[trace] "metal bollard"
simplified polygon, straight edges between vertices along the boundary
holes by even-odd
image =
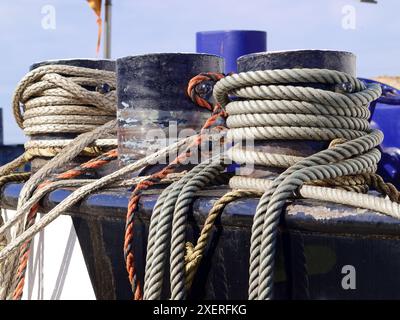
[[[187,95],[186,90],[190,79],[202,72],[223,72],[223,58],[214,55],[187,53],[159,53],[125,57],[117,60],[118,98],[118,142],[120,161],[122,165],[143,157],[179,138],[179,134],[190,131],[197,133],[205,121],[210,115],[210,111],[195,105]],[[208,93],[211,96],[211,87]]]

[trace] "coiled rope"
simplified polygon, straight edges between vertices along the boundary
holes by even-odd
[[[249,292],[250,299],[270,297],[272,284],[273,254],[268,256],[268,250],[274,250],[277,223],[283,203],[294,196],[298,188],[307,183],[339,187],[349,190],[364,191],[363,184],[375,186],[378,190],[391,195],[391,199],[397,198],[398,192],[373,173],[381,156],[375,148],[382,140],[382,133],[369,129],[367,120],[369,116],[368,104],[380,95],[380,86],[367,87],[356,79],[343,73],[327,70],[279,70],[233,75],[220,80],[214,88],[214,94],[218,102],[227,107],[228,115],[228,137],[234,140],[247,138],[260,140],[279,139],[300,139],[333,141],[329,149],[306,158],[244,150],[236,147],[227,153],[237,163],[249,163],[271,167],[289,168],[274,181],[236,177],[231,179],[230,186],[237,188],[249,187],[257,192],[268,190],[261,199],[256,214],[252,232],[251,273]],[[208,166],[204,163],[194,168],[189,175],[166,189],[161,195],[154,209],[150,228],[145,273],[144,299],[160,299],[163,280],[166,251],[171,250],[170,265],[171,299],[185,299],[200,258],[194,254],[193,245],[186,244],[186,261],[183,261],[186,220],[186,215],[197,185],[204,187],[201,172]],[[320,198],[362,207],[369,207],[377,211],[399,217],[399,205],[385,199],[343,191],[306,185],[300,190],[301,194],[316,199]],[[265,214],[265,199],[271,195],[282,202],[277,206],[272,201],[275,217],[273,227]],[[322,83],[330,86],[332,91],[300,86],[309,83]],[[296,184],[285,189],[286,176],[290,177]],[[229,94],[241,98],[230,103]],[[217,212],[221,203],[217,203],[211,212]],[[204,232],[209,236],[211,228],[208,224]],[[231,113],[239,115],[231,119]],[[264,235],[269,232],[273,235],[268,237]],[[171,236],[171,244],[166,240]],[[207,241],[202,241],[202,249]],[[287,84],[299,84],[295,87]]]
[[[305,183],[315,181],[373,172],[380,158],[380,152],[375,148],[383,139],[382,133],[370,129],[367,120],[369,115],[368,108],[369,103],[378,98],[381,93],[380,86],[374,84],[366,86],[355,78],[344,73],[330,70],[310,69],[287,69],[249,72],[229,76],[218,82],[214,89],[214,94],[218,102],[227,109],[229,116],[227,122],[229,128],[228,137],[234,140],[254,139],[259,140],[309,140],[328,141],[340,138],[348,140],[331,148],[302,159],[280,154],[268,155],[255,151],[233,148],[229,155],[235,161],[242,163],[249,163],[271,167],[277,166],[288,168],[272,182],[267,190],[261,198],[254,217],[251,240],[249,294],[250,299],[272,299],[274,263],[277,229],[283,206],[301,186],[303,190],[310,187],[314,192],[316,187],[306,186],[302,187]],[[340,200],[354,198],[360,199],[358,194],[331,189],[336,196],[340,194]],[[233,180],[235,187],[245,188],[244,177]],[[322,84],[331,88],[325,89],[313,88],[308,84]],[[240,101],[230,101],[229,94],[238,97]],[[259,190],[261,184],[259,179],[256,183]]]
[[[115,119],[116,103],[116,81],[115,72],[63,65],[50,65],[39,67],[28,73],[20,82],[13,95],[13,111],[17,123],[26,135],[54,132],[80,133],[90,131],[111,120]],[[95,87],[98,91],[90,91],[84,87]]]
[[[115,119],[116,111],[116,79],[115,72],[63,65],[49,65],[39,67],[33,70],[21,79],[13,95],[13,112],[17,123],[27,136],[61,133],[80,133],[89,132]],[[29,161],[34,157],[53,157],[72,141],[71,139],[45,140],[34,139],[25,144],[26,153],[23,157]],[[102,153],[105,149],[116,145],[116,139],[100,139],[95,141],[93,146],[86,146],[82,151],[82,155],[96,156]]]
[[[224,169],[226,165],[223,156],[220,155],[213,159],[208,160],[195,167],[183,178],[166,189],[159,198],[154,208],[149,231],[149,237],[146,260],[145,276],[144,299],[160,299],[166,263],[168,256],[167,254],[170,249],[170,272],[171,298],[176,300],[175,295],[186,296],[185,281],[185,249],[186,219],[190,204],[195,193],[215,179]],[[167,240],[170,236],[170,242]]]
[[[18,208],[22,206],[31,196],[36,188],[54,171],[67,164],[79,154],[94,156],[104,152],[115,144],[116,140],[108,138],[115,130],[116,97],[115,93],[116,81],[114,72],[69,66],[50,65],[40,67],[29,72],[19,83],[13,97],[13,110],[18,125],[23,128],[26,135],[35,135],[61,133],[80,134],[77,138],[70,140],[34,140],[27,143],[25,154],[0,169],[0,174],[7,174],[37,156],[54,157],[37,172],[31,178],[25,185],[20,194]],[[23,248],[20,258],[15,254],[10,254],[3,270],[3,281],[0,287],[0,298],[21,298],[23,282],[29,250],[29,242]],[[16,232],[11,242],[34,223],[36,215],[35,211],[19,213],[16,221]],[[16,268],[19,260],[21,265]],[[106,140],[101,140],[106,135]]]

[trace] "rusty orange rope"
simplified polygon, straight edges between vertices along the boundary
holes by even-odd
[[[207,119],[200,132],[194,142],[187,147],[185,151],[178,155],[173,161],[160,171],[153,174],[148,178],[137,184],[132,192],[128,206],[126,218],[126,223],[124,243],[124,254],[128,276],[132,289],[134,300],[143,300],[142,286],[136,275],[135,259],[133,250],[134,228],[134,218],[142,192],[152,186],[158,183],[169,174],[175,171],[178,166],[186,159],[191,156],[193,147],[201,144],[205,131],[217,123],[218,118],[225,118],[226,114],[219,104],[214,106],[206,98],[201,96],[198,86],[208,82],[216,82],[226,76],[219,73],[201,73],[190,80],[187,89],[187,93],[191,100],[199,106],[208,110],[212,111],[212,115]]]
[[[39,185],[38,190],[49,184],[55,181],[70,179],[80,176],[84,174],[93,169],[99,168],[112,161],[113,160],[117,159],[118,155],[117,149],[114,149],[107,152],[96,158],[92,159],[87,162],[80,165],[63,173],[59,174],[54,177],[50,178]],[[25,280],[25,275],[30,252],[30,247],[31,241],[28,241],[22,245],[20,249],[19,259],[19,263],[16,276],[18,281],[13,293],[13,300],[20,300],[22,296]],[[26,229],[30,227],[34,224],[39,208],[39,203],[36,203],[31,209],[29,213],[27,218]]]

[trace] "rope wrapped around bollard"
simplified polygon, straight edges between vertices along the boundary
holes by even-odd
[[[168,147],[99,179],[83,183],[71,179],[71,185],[80,187],[38,221],[34,223],[34,215],[28,215],[45,192],[63,184],[59,179],[78,177],[85,164],[78,169],[50,178],[55,169],[70,161],[101,136],[115,128],[115,122],[111,121],[90,132],[84,133],[69,144],[42,169],[33,175],[30,181],[25,185],[19,201],[16,220],[19,232],[0,252],[0,263],[10,259],[15,259],[7,267],[5,279],[13,279],[2,292],[2,297],[19,299],[22,295],[23,281],[23,271],[29,250],[24,246],[32,237],[74,204],[89,194],[123,179],[128,174],[146,166],[169,153],[183,148],[183,152],[162,171],[136,181],[128,210],[124,249],[129,277],[136,298],[141,298],[143,290],[143,299],[160,299],[168,258],[170,262],[171,299],[185,299],[211,234],[216,217],[220,214],[225,204],[242,196],[254,196],[263,193],[257,208],[252,230],[249,289],[249,299],[272,299],[272,283],[277,227],[284,203],[298,196],[319,199],[323,191],[325,200],[368,208],[399,218],[400,214],[400,205],[387,199],[332,188],[368,185],[389,196],[391,200],[398,201],[398,191],[374,174],[380,155],[375,147],[382,141],[382,133],[369,129],[368,118],[368,104],[380,95],[380,87],[372,85],[367,87],[356,79],[344,73],[329,70],[309,69],[292,69],[252,72],[217,78],[214,94],[219,104],[213,106],[207,101],[202,101],[189,89],[189,95],[196,103],[214,112],[199,134],[182,140]],[[216,120],[224,116],[228,113],[228,137],[235,141],[249,138],[258,140],[281,139],[302,139],[327,141],[343,139],[329,148],[306,158],[252,151],[234,147],[226,154],[222,153],[198,165],[174,182],[162,192],[153,211],[150,226],[146,260],[144,285],[137,281],[132,249],[134,213],[143,190],[163,181],[189,153],[190,148],[197,145],[210,134],[209,129],[217,123],[217,131],[222,131]],[[197,191],[216,181],[227,165],[227,157],[238,163],[248,163],[272,167],[276,166],[285,169],[274,181],[237,176],[230,180],[230,186],[241,191],[235,191],[218,201],[210,213],[196,246],[187,244],[185,232],[189,207]],[[330,85],[332,89],[326,90],[307,87],[310,83]],[[193,81],[191,88],[207,77],[203,74]],[[46,179],[52,183],[38,188]],[[22,258],[18,271],[16,258]],[[225,135],[210,133],[220,139]],[[230,96],[240,97],[231,102]],[[0,227],[0,237],[5,229]],[[29,126],[37,125],[28,121]]]
[[[284,204],[291,198],[298,189],[308,182],[368,173],[373,172],[380,158],[379,152],[375,147],[381,143],[383,136],[381,132],[369,129],[368,118],[368,104],[380,96],[381,92],[380,86],[374,85],[365,86],[361,81],[344,73],[330,70],[310,69],[288,69],[247,72],[226,77],[217,83],[214,89],[214,94],[218,102],[225,106],[229,115],[227,122],[229,128],[228,137],[238,140],[249,138],[258,140],[283,139],[331,140],[341,138],[347,141],[302,159],[294,159],[283,154],[266,155],[256,151],[249,152],[239,148],[233,148],[229,154],[232,159],[240,163],[249,163],[273,167],[278,164],[287,169],[274,180],[267,189],[259,181],[257,189],[266,190],[258,204],[252,227],[250,262],[249,299],[272,299],[274,261],[277,232],[277,228]],[[309,83],[331,85],[335,90],[326,90],[309,87]],[[235,187],[246,188],[245,177],[234,178]],[[229,94],[238,97],[240,101],[230,101]],[[350,193],[355,198],[358,194]]]
[[[109,139],[109,134],[115,130],[115,123],[116,98],[115,93],[116,81],[114,72],[79,67],[60,65],[50,65],[37,68],[28,73],[19,83],[13,97],[13,107],[14,115],[18,125],[23,129],[26,135],[32,135],[57,132],[81,134],[76,138],[72,140],[32,140],[27,143],[25,153],[13,161],[0,168],[1,176],[11,173],[24,164],[39,156],[52,158],[28,180],[20,194],[18,207],[20,208],[31,196],[34,191],[44,179],[57,169],[63,167],[80,154],[97,156],[116,144],[116,139]],[[0,288],[0,298],[20,298],[22,294],[21,285],[29,252],[25,250],[19,267],[17,268],[19,258],[17,254],[10,254],[2,272],[2,284]],[[29,215],[29,212],[23,212],[16,221],[16,232],[11,242],[35,221],[36,214]],[[86,89],[90,87],[97,87],[102,90],[93,91]],[[18,294],[13,293],[19,284]],[[108,137],[105,141],[101,141],[104,136]],[[88,113],[92,119],[87,120]]]

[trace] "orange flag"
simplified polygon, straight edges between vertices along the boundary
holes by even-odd
[[[97,55],[98,55],[100,47],[102,30],[102,23],[101,14],[102,4],[102,0],[87,0],[87,1],[89,5],[94,11],[97,17],[98,31],[98,38],[96,51]]]

